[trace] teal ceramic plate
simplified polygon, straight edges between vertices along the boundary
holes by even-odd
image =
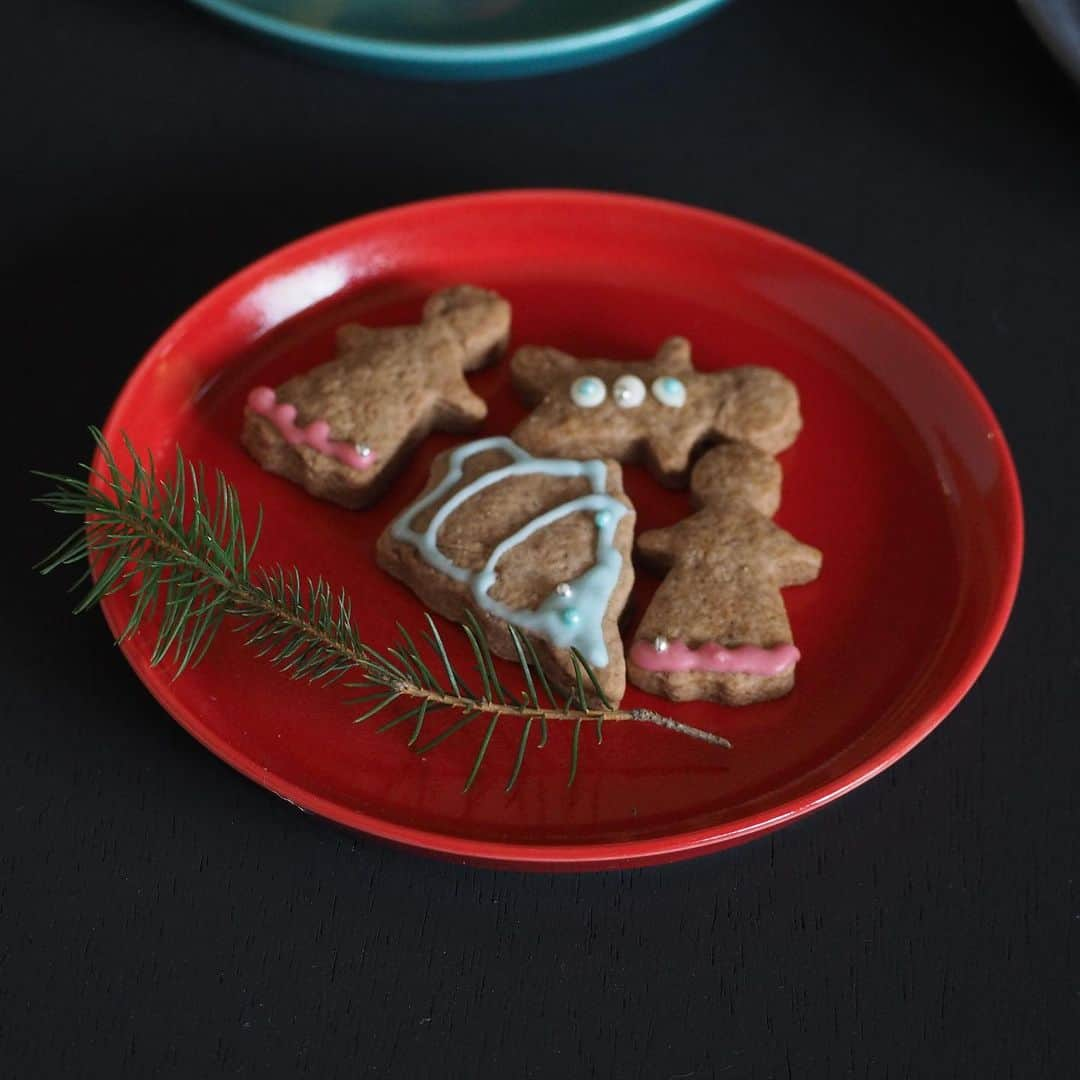
[[[624,54],[664,38],[700,19],[726,0],[470,0],[192,0],[196,5],[245,27],[309,51],[325,52],[384,73],[431,78],[492,78],[528,75],[576,67]]]

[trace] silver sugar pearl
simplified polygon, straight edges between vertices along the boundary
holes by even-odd
[[[661,653],[666,652],[669,646],[668,638],[658,634],[654,639],[653,646],[656,652]]]
[[[558,584],[555,589],[557,595],[564,598],[570,598],[573,594],[573,587],[568,583],[564,582]]]
[[[363,458],[367,458],[371,456],[372,450],[370,446],[364,443],[354,444],[354,449],[359,456]]]

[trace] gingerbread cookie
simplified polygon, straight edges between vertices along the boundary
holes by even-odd
[[[602,359],[580,360],[552,348],[530,346],[517,350],[510,363],[515,389],[534,410],[513,432],[513,439],[532,453],[572,458],[603,457],[625,462],[646,462],[661,484],[683,486],[693,456],[700,446],[723,439],[749,443],[769,453],[777,453],[792,444],[801,426],[797,390],[789,380],[769,368],[745,366],[704,373],[694,370],[689,342],[677,337],[665,341],[652,361],[625,363]]]
[[[812,581],[819,575],[822,558],[820,551],[799,542],[771,520],[780,503],[781,468],[771,456],[753,447],[736,443],[717,446],[704,455],[691,472],[691,494],[700,511],[670,527],[644,532],[637,541],[640,555],[668,573],[643,616],[628,655],[630,680],[638,688],[676,700],[705,699],[739,706],[784,695],[794,686],[794,668],[798,659],[780,588]]]
[[[433,430],[464,432],[472,430],[487,416],[486,403],[471,391],[463,375],[499,356],[508,342],[511,306],[496,293],[465,285],[443,289],[428,299],[419,325],[374,329],[350,324],[339,329],[336,358],[274,388],[259,385],[247,395],[242,442],[260,465],[301,485],[310,493],[352,509],[363,507],[378,497],[404,462],[409,450]]]
[[[459,622],[472,610],[487,634],[493,652],[508,659],[517,658],[508,623],[532,641],[549,680],[565,690],[576,684],[570,649],[574,648],[590,663],[606,696],[616,703],[625,691],[625,661],[617,623],[633,583],[631,553],[635,512],[623,492],[619,464],[597,460],[577,461],[534,457],[503,436],[466,443],[435,458],[426,490],[382,534],[375,549],[378,565],[410,587],[429,608]]]

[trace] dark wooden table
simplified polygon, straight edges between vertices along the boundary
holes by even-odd
[[[0,772],[0,1075],[14,1078],[85,1077],[1060,1077],[1075,1067],[1077,673],[1078,467],[1071,426],[1080,416],[1080,99],[1008,3],[739,0],[687,35],[641,55],[572,75],[490,86],[393,83],[281,53],[167,0],[41,0],[4,9],[3,168],[8,492]],[[1030,538],[1018,605],[1002,645],[976,689],[936,733],[890,772],[798,825],[741,849],[667,869],[588,876],[535,876],[470,870],[426,860],[333,830],[240,778],[194,743],[154,704],[114,649],[98,615],[73,620],[59,580],[39,581],[28,568],[58,537],[58,522],[30,504],[30,465],[64,472],[87,454],[86,424],[100,421],[133,363],[164,326],[229,271],[308,230],[374,208],[447,192],[525,185],[585,186],[648,193],[721,209],[799,238],[863,272],[912,307],[951,344],[987,393],[1013,443],[1024,487]]]

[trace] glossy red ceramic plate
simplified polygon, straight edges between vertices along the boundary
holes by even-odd
[[[375,537],[423,484],[431,457],[452,440],[436,436],[424,445],[394,491],[373,510],[352,513],[321,503],[253,464],[237,443],[245,393],[327,358],[336,325],[348,320],[385,324],[415,319],[424,295],[445,283],[468,281],[498,289],[514,303],[514,343],[550,343],[580,355],[646,356],[671,333],[688,336],[703,369],[749,362],[774,366],[798,383],[806,424],[798,443],[782,456],[786,485],[778,522],[826,555],[820,581],[785,593],[802,659],[795,691],[784,700],[739,710],[701,703],[670,705],[671,715],[727,735],[735,749],[717,750],[658,730],[608,725],[602,747],[584,738],[578,780],[567,789],[568,731],[530,753],[516,789],[503,792],[517,742],[508,725],[498,733],[475,788],[461,793],[482,729],[465,732],[421,760],[405,747],[405,734],[354,726],[335,693],[290,682],[254,658],[235,635],[223,634],[202,665],[178,679],[148,665],[149,631],[124,646],[128,661],[166,709],[213,752],[274,793],[340,824],[415,848],[482,864],[539,868],[611,868],[667,861],[733,845],[809,812],[880,772],[928,734],[968,691],[999,638],[1015,593],[1021,559],[1022,516],[1016,475],[999,426],[973,382],[941,342],[909,312],[848,269],[772,233],[713,213],[646,199],[589,193],[524,191],[449,198],[377,213],[325,230],[274,253],[219,286],[168,330],[131,376],[108,421],[105,436],[116,447],[122,432],[164,461],[178,442],[189,457],[225,470],[251,516],[261,503],[266,523],[259,557],[323,575],[353,595],[362,632],[374,645],[390,644],[395,621],[419,628],[422,605],[373,564]],[[627,485],[643,528],[671,523],[688,511],[686,495],[662,490],[640,471],[629,468]],[[522,414],[502,362],[473,381],[492,405],[484,433],[508,432]],[[655,582],[642,573],[633,599],[638,615]],[[116,596],[105,607],[114,630],[130,609]],[[631,690],[627,705],[663,704]]]

